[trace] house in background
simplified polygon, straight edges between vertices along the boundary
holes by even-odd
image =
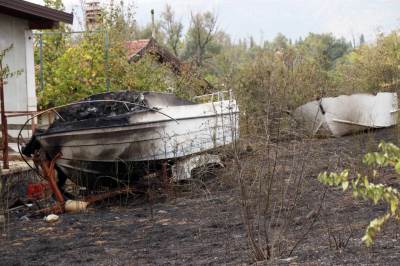
[[[74,15],[21,0],[0,0],[0,52],[12,45],[12,49],[6,54],[2,64],[8,66],[11,72],[16,71],[21,71],[21,74],[7,79],[4,87],[5,101],[4,99],[6,113],[15,112],[28,112],[37,110],[37,103],[35,87],[34,52],[33,43],[34,39],[32,30],[37,29],[50,29],[55,27],[60,22],[72,24]],[[13,137],[16,137],[22,124],[26,121],[27,116],[21,117],[8,117],[8,134]]]
[[[128,58],[129,63],[136,63],[147,54],[151,55],[161,64],[167,64],[170,68],[173,74],[178,76],[184,73],[193,73],[193,76],[195,71],[192,71],[190,64],[180,61],[174,54],[170,52],[165,48],[158,44],[158,43],[153,37],[149,39],[144,39],[134,40],[126,42],[126,46]],[[215,91],[215,88],[205,79],[196,75],[197,85],[202,89],[203,93],[209,93]]]
[[[127,42],[126,45],[128,52],[128,59],[130,63],[136,62],[142,58],[146,53],[153,55],[157,59],[159,63],[168,63],[174,73],[178,74],[181,72],[182,64],[178,58],[166,49],[159,45],[153,37],[149,39],[142,39],[130,41]]]

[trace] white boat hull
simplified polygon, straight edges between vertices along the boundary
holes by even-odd
[[[297,108],[294,113],[294,117],[313,134],[319,133],[332,135],[338,137],[372,128],[380,128],[389,127],[397,124],[397,116],[398,102],[396,93],[378,93],[377,95],[367,94],[354,94],[349,96],[345,95],[334,97],[323,98],[320,100],[310,102]]]
[[[105,168],[110,168],[112,164],[119,163],[123,165],[133,164],[138,165],[144,165],[149,162],[175,159],[217,148],[231,143],[239,136],[238,123],[239,119],[238,108],[235,101],[222,101],[210,103],[164,107],[160,110],[163,114],[152,111],[131,114],[128,118],[128,123],[120,126],[82,129],[73,131],[44,134],[36,136],[43,149],[52,157],[61,151],[62,157],[57,162],[57,166],[68,176],[72,176],[78,173],[85,173],[97,175],[104,174]],[[118,175],[117,170],[112,170],[108,174]]]

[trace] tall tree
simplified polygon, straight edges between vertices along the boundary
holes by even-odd
[[[161,26],[166,36],[166,41],[167,45],[173,52],[176,56],[178,56],[178,52],[181,41],[182,34],[183,30],[183,24],[179,21],[176,20],[175,15],[170,5],[167,4],[164,11],[163,11],[161,15],[162,19],[162,23]]]
[[[328,70],[333,68],[336,60],[349,53],[352,47],[344,38],[336,38],[331,34],[318,34],[310,33],[304,40],[299,47],[305,51],[305,53],[309,55],[319,62],[324,69]]]
[[[203,13],[191,14],[191,18],[190,27],[187,33],[187,37],[186,50],[185,52],[187,57],[192,57],[197,66],[204,66],[204,61],[207,56],[208,49],[211,45],[217,31],[217,19],[216,15],[210,12]]]
[[[136,38],[141,39],[148,39],[152,37],[156,37],[154,38],[160,43],[165,43],[165,36],[164,32],[161,28],[161,23],[159,22],[155,22],[154,25],[151,23],[149,23],[142,27],[138,26],[136,30]],[[153,36],[153,32],[154,30],[154,35],[156,36]]]
[[[272,47],[277,50],[286,49],[289,47],[289,41],[282,33],[278,33],[274,39],[272,43]]]
[[[400,71],[399,67],[400,63],[400,45],[399,41],[400,37],[400,32],[394,31],[391,33],[386,35],[380,34],[377,37],[376,43],[361,46],[350,53],[336,66],[336,70],[340,87],[349,91],[364,91],[375,92],[384,90],[387,91],[394,91],[398,90],[400,83]]]
[[[359,42],[359,46],[361,46],[365,44],[365,39],[364,34],[361,34],[360,37]]]

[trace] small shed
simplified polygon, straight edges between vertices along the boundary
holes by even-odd
[[[3,59],[3,67],[7,65],[11,72],[17,71],[21,73],[4,81],[4,98],[5,112],[2,112],[2,117],[5,113],[8,117],[8,135],[12,137],[16,137],[21,127],[26,120],[28,116],[14,116],[18,114],[33,112],[37,111],[37,103],[35,85],[34,52],[33,43],[34,39],[32,30],[37,29],[50,29],[55,27],[60,22],[72,24],[74,15],[22,0],[0,0],[0,52],[12,46]],[[3,150],[5,145],[2,145]],[[2,138],[4,139],[3,133]]]
[[[37,104],[35,86],[35,77],[34,62],[33,35],[32,30],[37,29],[50,29],[56,26],[60,22],[72,24],[74,15],[43,6],[20,0],[0,0],[0,52],[12,45],[12,49],[6,54],[3,64],[9,67],[10,71],[20,71],[20,75],[9,78],[4,86],[5,102],[4,100],[6,112],[16,112],[37,111]],[[15,136],[17,130],[25,118],[19,117],[9,118],[9,134]]]

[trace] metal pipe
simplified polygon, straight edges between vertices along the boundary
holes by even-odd
[[[34,115],[34,113],[32,114],[6,114],[6,117],[17,117],[26,116],[30,116]]]
[[[39,49],[40,67],[40,90],[43,91],[44,87],[43,69],[43,43],[42,34],[39,34]]]
[[[59,188],[55,179],[55,174],[56,174],[55,170],[55,166],[56,160],[60,158],[61,157],[61,153],[58,153],[52,160],[50,163],[48,170],[47,168],[48,180],[50,185],[54,193],[57,200],[60,204],[62,206],[64,206],[65,203],[64,198]]]
[[[33,118],[31,122],[31,129],[32,137],[34,135],[36,128],[36,120],[38,119],[34,118]]]
[[[65,203],[65,202],[64,198],[59,188],[55,179],[55,173],[56,175],[55,168],[56,160],[57,160],[62,157],[61,153],[59,153],[50,161],[48,161],[43,155],[43,157],[39,154],[35,154],[34,161],[34,162],[42,168],[43,175],[44,177],[48,182],[52,191],[54,194],[57,201],[59,205],[63,210]]]
[[[155,29],[155,24],[154,13],[154,9],[151,9],[151,13],[152,25],[152,31],[151,36],[154,40],[156,38]]]
[[[6,111],[3,113],[10,114],[20,114],[21,116],[23,115],[27,115],[32,114],[38,112],[36,111]]]

